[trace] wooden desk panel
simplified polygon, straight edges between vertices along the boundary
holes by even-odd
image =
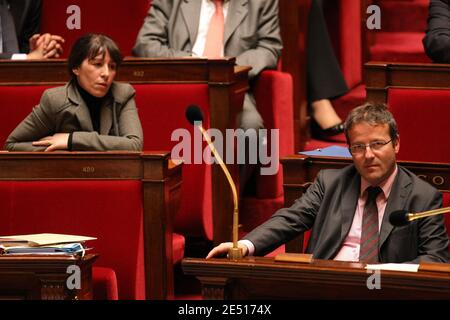
[[[446,64],[424,63],[396,63],[371,61],[365,64],[365,69],[367,97],[367,101],[387,102],[387,89],[392,88],[430,89],[449,89],[450,85],[450,65]]]
[[[393,271],[381,271],[375,275],[373,271],[366,270],[364,264],[324,260],[315,260],[310,264],[278,262],[271,258],[247,257],[241,260],[231,261],[227,259],[203,259],[185,258],[182,263],[183,271],[187,274],[196,276],[202,284],[202,294],[204,299],[353,299],[450,299],[450,268],[445,265],[435,271],[420,270],[416,273]],[[366,282],[375,283],[368,277],[380,276],[380,289],[369,289]]]
[[[92,266],[98,256],[94,254],[89,254],[82,258],[71,256],[14,256],[0,255],[0,300],[90,300],[93,298],[92,275]],[[80,289],[69,289],[67,286],[67,279],[72,273],[68,271],[68,267],[75,265],[79,267],[81,279],[80,284]]]
[[[50,153],[39,152],[0,152],[0,180],[26,180],[30,181],[45,180],[141,180],[142,185],[144,216],[144,253],[146,277],[146,295],[148,299],[164,299],[173,297],[173,271],[172,248],[173,218],[179,207],[181,192],[181,164],[174,164],[170,159],[170,154],[166,152],[57,152]]]

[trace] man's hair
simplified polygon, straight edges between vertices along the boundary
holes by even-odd
[[[79,67],[86,58],[89,60],[93,59],[100,54],[105,55],[108,51],[113,62],[115,62],[117,67],[119,67],[122,61],[122,55],[120,50],[115,42],[109,37],[105,35],[101,34],[88,33],[82,36],[76,40],[72,47],[68,60],[68,71],[72,78],[76,77],[72,70]]]
[[[357,107],[350,112],[345,122],[345,128],[344,130],[346,138],[348,144],[350,144],[349,133],[350,129],[355,125],[361,123],[367,123],[371,125],[377,125],[388,124],[389,128],[389,132],[391,139],[395,142],[398,136],[398,130],[396,122],[392,114],[388,110],[386,104],[382,103],[377,103],[369,102]]]

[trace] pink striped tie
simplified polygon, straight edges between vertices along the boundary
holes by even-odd
[[[223,57],[224,28],[223,0],[214,0],[214,4],[216,8],[214,13],[211,19],[206,38],[205,48],[204,49],[203,56],[210,58],[218,58]]]
[[[376,203],[376,199],[379,193],[382,191],[380,187],[369,187],[367,200],[364,208],[362,225],[360,247],[360,251],[359,260],[366,263],[375,263],[379,261],[378,254],[379,239],[378,222],[378,211]]]

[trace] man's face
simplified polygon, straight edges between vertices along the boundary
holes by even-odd
[[[349,132],[349,139],[350,147],[358,145],[367,145],[371,143],[374,145],[374,149],[366,146],[363,151],[357,152],[352,152],[352,157],[356,168],[363,178],[367,180],[372,186],[376,186],[389,177],[395,169],[396,155],[399,151],[400,141],[398,137],[397,140],[383,145],[385,143],[391,140],[389,133],[389,124],[372,125],[364,122],[353,125]]]

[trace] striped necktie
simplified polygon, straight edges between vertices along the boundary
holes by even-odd
[[[4,0],[0,0],[0,53],[6,52],[11,53],[17,53],[19,52],[17,36],[13,18],[9,9],[8,3]]]
[[[374,263],[379,262],[378,254],[379,238],[378,215],[378,211],[376,203],[376,199],[379,194],[383,190],[379,187],[367,187],[368,193],[367,200],[364,208],[362,225],[361,232],[360,251],[359,260],[366,263]]]
[[[213,0],[215,7],[215,11],[211,19],[208,30],[206,38],[205,46],[203,56],[210,58],[219,58],[223,56],[224,28],[223,0]]]

